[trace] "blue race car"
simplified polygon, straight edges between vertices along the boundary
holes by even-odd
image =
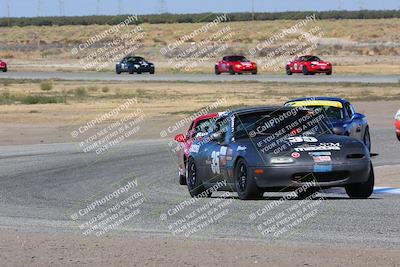
[[[317,110],[313,111],[303,108],[281,107],[257,107],[231,111],[218,118],[205,136],[193,143],[190,149],[186,171],[187,184],[189,192],[192,197],[208,197],[216,190],[237,192],[240,199],[261,199],[264,192],[294,191],[298,198],[303,198],[312,195],[321,189],[333,187],[344,187],[351,198],[367,198],[373,193],[374,179],[374,174],[369,151],[363,143],[356,139],[350,137],[333,134],[324,121],[324,115]]]
[[[299,98],[291,100],[285,103],[285,106],[302,107],[321,110],[326,117],[329,126],[335,134],[353,137],[363,142],[370,152],[371,150],[371,142],[368,122],[366,116],[356,112],[350,102],[344,99],[333,97],[306,97],[304,98]]]
[[[147,73],[154,74],[155,72],[155,68],[154,64],[146,60],[142,57],[134,56],[128,56],[124,58],[121,61],[116,64],[116,72],[117,74],[121,74],[123,72],[128,72],[129,74],[133,74],[135,73],[140,74],[144,72],[149,72]]]

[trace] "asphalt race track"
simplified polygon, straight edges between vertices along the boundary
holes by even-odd
[[[36,80],[49,79],[72,80],[124,81],[142,81],[165,82],[177,81],[190,82],[207,82],[230,81],[247,81],[270,82],[278,82],[297,83],[301,82],[308,83],[335,83],[339,82],[358,83],[399,83],[399,76],[393,75],[343,75],[341,74],[329,76],[323,74],[319,75],[306,76],[302,75],[291,75],[293,76],[283,75],[262,74],[254,75],[237,75],[233,76],[223,74],[218,76],[211,74],[157,74],[153,75],[147,74],[132,74],[134,75],[124,74],[118,75],[114,73],[98,72],[71,73],[63,72],[13,72],[0,73],[0,78],[19,79],[31,79]]]
[[[97,156],[93,153],[83,153],[75,143],[14,146],[0,146],[0,168],[1,172],[0,187],[0,229],[51,233],[68,232],[80,233],[77,224],[70,219],[71,214],[83,206],[88,200],[112,192],[112,184],[128,176],[137,178],[139,187],[145,196],[145,201],[139,214],[125,225],[125,231],[115,231],[115,233],[132,236],[172,236],[166,224],[160,220],[160,215],[178,204],[190,199],[186,187],[177,184],[175,159],[169,151],[166,140],[150,140],[146,141],[130,141],[116,147],[101,156]],[[400,195],[390,194],[375,194],[368,200],[349,200],[345,194],[324,193],[320,202],[317,215],[274,240],[279,243],[288,244],[323,244],[327,245],[396,248],[400,248],[400,235],[398,225],[398,212],[400,204]],[[193,236],[197,238],[210,239],[264,240],[256,226],[259,218],[251,222],[248,216],[272,200],[250,201],[240,201],[231,193],[228,215]],[[385,128],[372,131],[374,152],[379,153],[374,159],[375,166],[400,164],[398,153],[398,144],[393,137],[393,131]],[[202,199],[190,206],[189,210],[219,199],[214,194],[212,199]],[[299,202],[299,200],[288,200],[274,212]]]

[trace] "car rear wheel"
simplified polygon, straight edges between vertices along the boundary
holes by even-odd
[[[121,72],[118,68],[116,71],[116,75],[117,73],[118,75],[122,73]]]
[[[396,134],[397,136],[397,138],[400,142],[400,134]]]
[[[1,71],[6,72],[7,72],[7,68],[6,68]]]
[[[262,191],[258,188],[254,179],[250,174],[249,168],[248,168],[247,164],[244,159],[239,159],[236,165],[235,170],[235,182],[236,190],[240,199],[244,200],[255,199],[261,199],[263,196],[263,191]]]
[[[303,66],[302,70],[304,75],[309,75],[310,74],[306,66]]]
[[[179,175],[179,184],[182,185],[187,185],[186,178],[187,177],[183,175]]]
[[[288,75],[292,75],[292,70],[291,72],[290,66],[286,66],[286,74]]]
[[[230,75],[235,75],[235,72],[232,66],[230,66],[229,71]]]
[[[252,75],[257,75],[257,71],[254,71],[253,70]]]
[[[368,149],[370,152],[371,150],[371,143],[370,136],[369,127],[366,127],[366,128],[363,138],[363,142]]]
[[[221,73],[219,70],[218,66],[215,66],[215,73],[216,75],[220,75]]]
[[[374,172],[372,164],[371,164],[369,176],[367,181],[363,183],[359,183],[347,185],[345,188],[347,193],[350,198],[363,199],[370,197],[373,192],[374,184]]]
[[[149,73],[151,74],[155,74],[155,69],[152,69],[152,71],[151,69]]]
[[[326,75],[332,75],[332,71],[328,71],[327,73],[326,71]]]
[[[187,184],[189,192],[192,197],[210,197],[212,193],[212,192],[205,189],[200,178],[198,177],[196,165],[193,159],[194,158],[190,158],[188,162],[187,171]]]

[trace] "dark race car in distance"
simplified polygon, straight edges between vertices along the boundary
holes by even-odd
[[[256,75],[257,73],[257,65],[256,63],[249,60],[245,57],[241,55],[230,55],[232,56],[227,56],[223,57],[223,59],[216,64],[214,70],[216,75],[218,75],[222,73],[228,73],[232,75],[238,74],[249,73]]]
[[[312,75],[316,73],[324,73],[327,75],[331,75],[333,70],[332,68],[332,64],[329,62],[321,60],[319,57],[310,55],[306,55],[304,56],[296,57],[294,60],[290,61],[286,64],[286,73],[287,75],[291,75],[294,73],[302,73],[305,75]]]
[[[147,73],[154,74],[155,72],[155,68],[154,64],[150,62],[145,60],[143,57],[133,56],[128,56],[124,58],[120,61],[120,62],[116,64],[116,72],[117,74],[121,74],[123,72],[128,72],[129,74],[133,74],[135,73],[140,74],[144,72],[149,72]]]
[[[335,134],[341,135],[345,135],[356,138],[363,142],[370,152],[371,150],[371,144],[369,128],[367,117],[364,115],[356,112],[354,107],[349,101],[341,98],[331,97],[307,97],[303,98],[292,99],[285,103],[285,106],[300,107],[304,107],[314,109],[320,109],[325,116],[329,127],[332,129]]]
[[[5,72],[7,72],[8,68],[7,70],[7,63],[1,60],[0,61],[0,71]]]
[[[369,151],[359,140],[350,137],[336,135],[332,133],[319,112],[288,107],[257,107],[232,111],[219,117],[210,133],[200,141],[195,141],[192,146],[187,165],[187,175],[188,189],[191,196],[210,196],[217,185],[219,191],[234,191],[238,193],[240,199],[259,199],[263,197],[263,192],[271,192],[296,190],[301,187],[310,186],[304,191],[296,192],[298,197],[302,198],[314,193],[321,189],[333,187],[344,187],[351,198],[367,198],[373,193],[374,179],[374,174]]]

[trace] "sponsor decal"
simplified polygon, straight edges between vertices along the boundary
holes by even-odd
[[[240,146],[240,144],[237,148],[237,151],[244,151],[248,148],[245,146]]]
[[[296,159],[300,157],[301,156],[300,153],[296,152],[293,152],[291,155],[292,157]]]
[[[311,145],[303,146],[295,148],[293,149],[297,152],[301,152],[316,151],[327,151],[340,150],[341,148],[340,143],[320,143],[319,145],[315,146],[316,145]]]
[[[213,151],[211,155],[212,162],[211,163],[211,169],[214,174],[219,174],[220,172],[220,163],[219,158],[220,152],[214,151]]]
[[[312,171],[317,172],[331,172],[332,170],[332,165],[321,165],[317,164],[315,165],[314,166],[314,170]]]
[[[193,144],[190,149],[190,152],[197,153],[198,153],[200,146],[200,145]]]
[[[331,162],[331,157],[329,156],[314,156],[313,158],[315,163]]]
[[[322,151],[320,152],[309,152],[308,154],[312,156],[331,156],[331,152],[327,151]]]

